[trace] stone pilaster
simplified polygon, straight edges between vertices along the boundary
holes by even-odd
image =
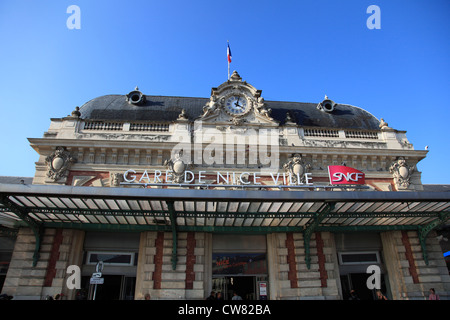
[[[328,233],[320,233],[319,237],[313,233],[310,245],[311,259],[311,265],[308,270],[305,260],[305,254],[303,234],[299,233],[285,234],[286,233],[268,234],[268,256],[270,291],[270,299],[339,299],[338,286],[335,257],[336,255],[332,234]],[[295,262],[295,266],[291,265]],[[295,274],[291,274],[294,270]]]
[[[204,299],[204,288],[205,252],[204,248],[205,242],[203,233],[178,233],[177,260],[176,270],[172,270],[172,257],[173,241],[171,233],[155,232],[143,232],[141,236],[137,274],[136,289],[135,298],[139,300],[149,293],[152,299]]]
[[[428,252],[428,265],[425,263],[417,232],[413,231],[404,232],[397,231],[385,232],[381,234],[385,264],[388,273],[392,296],[394,300],[424,300],[428,298],[429,288],[435,288],[436,293],[440,295],[441,299],[450,299],[450,278],[441,249],[437,240],[435,232],[431,232],[426,239],[426,244]]]
[[[81,266],[82,252],[82,245],[84,237],[84,232],[68,229],[58,232],[54,229],[45,229],[40,250],[40,258],[36,266],[32,267],[35,244],[35,238],[33,232],[28,228],[21,228],[17,237],[14,250],[2,292],[14,296],[14,300],[28,299],[38,300],[43,299],[48,295],[52,296],[58,293],[63,293],[65,299],[72,299],[75,294],[74,290],[68,290],[65,283],[67,267],[71,264],[75,264]]]

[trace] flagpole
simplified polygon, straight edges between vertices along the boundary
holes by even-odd
[[[227,57],[228,67],[228,81],[230,78],[230,63],[228,58]],[[227,39],[227,46],[228,44],[227,49],[229,45],[229,42]]]

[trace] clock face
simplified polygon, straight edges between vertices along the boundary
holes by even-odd
[[[232,115],[241,115],[247,112],[247,100],[245,97],[241,96],[232,96],[227,99],[225,103],[225,107],[226,111]]]

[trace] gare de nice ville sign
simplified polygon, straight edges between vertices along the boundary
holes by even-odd
[[[261,186],[268,182],[273,186],[281,185],[290,186],[313,186],[312,180],[311,165],[303,160],[300,154],[295,154],[282,165],[283,170],[280,172],[279,140],[278,133],[275,135],[268,130],[263,134],[256,134],[251,136],[231,137],[221,137],[220,133],[215,132],[205,149],[202,144],[194,144],[193,148],[189,142],[181,142],[171,150],[171,158],[163,162],[167,170],[154,169],[141,171],[129,168],[119,177],[121,185],[184,184],[188,185],[199,184],[204,184],[226,186]],[[329,166],[328,170],[331,185],[361,185],[365,184],[363,172],[344,166]],[[235,168],[228,171],[201,170],[193,172],[194,165],[211,167],[224,164]],[[250,171],[236,170],[239,166],[243,167],[246,163],[255,169]],[[193,150],[194,163],[191,162],[191,154]]]
[[[170,183],[189,184],[197,180],[198,184],[205,184],[207,178],[214,176],[216,180],[208,182],[212,184],[241,185],[261,185],[261,175],[256,172],[227,172],[215,171],[211,172],[205,171],[199,171],[195,173],[189,170],[183,170],[183,172],[178,174],[172,170],[161,171],[156,169],[151,171],[145,170],[140,174],[133,169],[129,169],[123,173],[124,184],[147,184]],[[353,168],[344,166],[328,166],[330,185],[365,185],[365,174],[362,172]],[[312,186],[312,174],[308,172],[301,173],[302,169],[300,164],[294,165],[293,172],[270,172],[268,175],[275,186],[281,184],[290,186],[295,185],[307,185]]]

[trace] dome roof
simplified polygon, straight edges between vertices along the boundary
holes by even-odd
[[[176,121],[183,108],[189,120],[193,120],[200,117],[203,113],[203,108],[210,99],[206,98],[143,95],[138,91],[134,91],[127,95],[106,95],[95,98],[87,102],[80,108],[81,118],[88,120],[129,121],[170,122]],[[309,127],[344,128],[370,130],[379,130],[380,121],[367,111],[354,106],[343,104],[335,104],[332,111],[328,112],[318,109],[318,103],[309,103],[274,101],[265,101],[266,107],[271,109],[271,117],[281,124],[285,123],[288,114],[291,121],[300,126]],[[137,93],[141,94],[135,100],[134,96],[130,97],[132,93]]]

